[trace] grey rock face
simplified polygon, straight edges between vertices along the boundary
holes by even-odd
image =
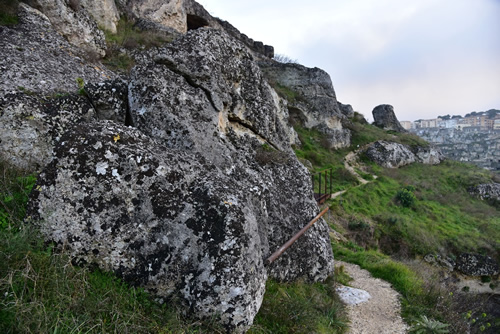
[[[393,106],[385,104],[384,105],[380,105],[374,108],[372,112],[374,119],[374,125],[388,131],[407,132],[401,125],[397,119],[396,115],[395,115]]]
[[[500,150],[497,148],[500,147],[500,131],[496,130],[482,130],[479,128],[466,128],[462,130],[451,128],[426,128],[410,130],[422,138],[428,141],[440,149],[447,158],[464,162],[469,162],[481,167],[494,171],[500,170]]]
[[[114,73],[99,66],[88,63],[82,57],[82,51],[67,42],[54,28],[50,21],[43,13],[20,2],[20,9],[19,13],[20,23],[11,27],[0,27],[0,71],[2,79],[0,83],[0,94],[11,93],[19,91],[18,86],[25,90],[49,95],[60,92],[75,92],[79,89],[75,78],[82,78],[85,83],[97,82],[107,79],[111,79],[117,77]]]
[[[339,108],[334,89],[330,78],[328,74],[319,68],[308,68],[298,64],[284,64],[273,61],[260,61],[259,65],[265,74],[271,84],[277,86],[277,89],[284,89],[292,92],[295,96],[287,99],[287,104],[292,121],[297,122],[307,128],[315,128],[325,134],[329,140],[332,148],[339,148],[349,146],[351,135],[349,130],[343,128],[342,121],[347,117],[342,114]]]
[[[63,134],[77,124],[95,119],[95,112],[87,99],[76,94],[47,99],[36,95],[29,95],[22,93],[0,95],[0,158],[18,168],[32,171],[39,170],[51,161],[53,148]]]
[[[366,148],[365,153],[368,158],[380,165],[387,168],[396,168],[411,164],[415,162],[420,162],[426,164],[439,164],[443,159],[443,157],[439,150],[432,147],[418,147],[417,149],[413,149],[406,145],[392,142],[382,141],[378,141]]]
[[[259,230],[259,221],[253,214],[249,198],[229,176],[214,174],[215,168],[198,156],[163,148],[140,132],[111,122],[101,122],[81,126],[63,136],[56,150],[55,160],[41,174],[28,212],[29,219],[38,225],[47,238],[61,245],[66,244],[70,255],[77,263],[94,263],[106,270],[114,271],[129,281],[147,288],[160,298],[176,296],[182,298],[199,317],[219,315],[230,327],[247,326],[260,306],[267,276],[264,266]]]
[[[106,46],[104,33],[98,28],[96,22],[80,4],[79,2],[75,2],[76,6],[72,6],[65,0],[33,0],[33,5],[47,16],[54,28],[72,44],[84,50],[94,52],[101,56],[105,55]]]
[[[128,83],[120,79],[114,79],[116,80],[105,81],[97,83],[92,83],[85,86],[85,91],[93,106],[96,112],[98,120],[111,120],[122,124],[131,125],[131,119],[128,110]]]
[[[130,282],[143,286],[160,298],[179,297],[194,315],[203,318],[220,316],[220,320],[230,331],[243,332],[249,327],[260,306],[267,276],[284,281],[300,279],[315,281],[325,279],[333,270],[333,258],[326,223],[321,219],[272,265],[264,267],[263,260],[283,244],[319,212],[313,197],[309,174],[288,146],[295,133],[287,125],[287,110],[270,87],[245,47],[220,31],[209,29],[192,30],[164,49],[146,51],[137,58],[137,65],[132,71],[127,94],[129,111],[125,111],[123,83],[117,82],[85,86],[99,117],[116,119],[134,125],[136,129],[110,122],[80,124],[57,141],[54,159],[41,175],[30,203],[29,220],[40,227],[46,238],[66,247],[69,254],[82,263],[93,263],[106,270],[111,270]],[[263,150],[263,144],[272,149],[272,153]]]
[[[463,273],[470,276],[486,276],[495,275],[499,273],[499,266],[491,257],[477,254],[469,254],[465,253],[460,255],[457,259],[456,268]]]
[[[338,102],[338,105],[340,112],[348,118],[352,118],[355,115],[353,107],[349,104],[343,104],[340,102]]]
[[[493,183],[491,184],[482,184],[471,188],[469,191],[470,194],[477,197],[482,200],[491,200],[500,201],[500,184],[498,183]]]

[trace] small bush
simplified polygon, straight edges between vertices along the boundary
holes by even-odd
[[[298,64],[298,60],[290,58],[289,56],[282,54],[275,54],[273,58],[275,61],[286,64],[289,63]]]
[[[449,330],[446,328],[450,326],[437,320],[429,319],[424,315],[411,327],[410,333],[419,334],[440,334],[449,333]]]
[[[414,189],[414,188],[410,186],[411,188],[407,187],[399,190],[396,195],[396,198],[399,203],[404,207],[412,207],[416,201],[416,197],[413,193],[412,189]]]

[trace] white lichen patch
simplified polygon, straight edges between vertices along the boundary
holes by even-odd
[[[121,178],[119,174],[117,169],[112,169],[112,176],[116,178],[119,181],[121,181]]]
[[[96,173],[99,175],[106,175],[107,170],[108,166],[108,163],[105,161],[101,161],[96,164]]]

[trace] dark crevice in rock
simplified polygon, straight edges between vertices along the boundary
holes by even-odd
[[[188,30],[194,30],[203,27],[209,26],[209,23],[203,18],[195,15],[187,14],[187,26]]]
[[[275,149],[279,151],[279,148],[268,140],[267,138],[266,138],[257,132],[259,131],[253,127],[249,121],[243,120],[234,114],[230,113],[229,115],[228,113],[228,118],[229,122],[238,124],[239,125],[249,130],[253,133],[258,137],[266,141],[266,143]]]
[[[164,57],[159,57],[155,58],[155,63],[167,66],[167,68],[176,74],[177,74],[183,77],[189,85],[193,87],[193,88],[200,89],[204,92],[206,96],[213,108],[217,111],[218,109],[212,97],[210,90],[202,86],[197,83],[191,78],[189,74],[183,72],[177,68],[176,64],[169,59]]]

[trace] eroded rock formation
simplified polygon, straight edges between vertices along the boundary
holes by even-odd
[[[395,114],[393,106],[386,104],[380,105],[374,108],[372,112],[374,119],[374,125],[388,131],[405,132],[407,131],[402,127]]]
[[[334,89],[329,75],[324,71],[318,68],[310,68],[297,64],[285,64],[277,62],[267,61],[261,61],[259,64],[271,84],[287,98],[287,105],[291,120],[307,128],[315,128],[325,135],[330,144],[331,148],[349,147],[351,135],[350,130],[344,128],[342,122],[347,118],[340,110]],[[350,115],[349,107],[343,105],[342,110]]]
[[[483,255],[475,254],[471,254],[465,253],[458,256],[456,264],[456,268],[463,273],[470,276],[484,276],[497,275],[499,272],[499,266],[491,257]]]
[[[422,147],[412,148],[406,145],[393,142],[383,141],[377,141],[365,149],[364,152],[369,159],[386,168],[396,168],[411,164],[416,162],[420,162],[426,164],[439,164],[444,158],[440,151],[432,147]]]
[[[301,279],[312,281],[325,279],[333,269],[333,259],[326,223],[321,220],[276,262],[266,267],[262,261],[284,243],[319,212],[313,197],[309,173],[298,161],[290,148],[297,136],[289,125],[286,104],[270,86],[247,48],[221,30],[207,28],[191,30],[169,45],[136,53],[136,66],[129,75],[118,79],[116,74],[75,55],[79,50],[62,38],[46,15],[32,8],[21,4],[21,24],[12,28],[2,28],[0,35],[5,57],[1,67],[5,78],[0,85],[1,157],[20,167],[43,169],[31,198],[27,221],[38,226],[46,239],[64,248],[77,263],[97,265],[105,270],[111,270],[131,283],[143,286],[158,298],[179,298],[193,314],[202,318],[218,316],[229,331],[241,332],[249,327],[261,303],[267,277],[285,281]],[[33,56],[22,61],[15,49],[29,47]],[[38,77],[24,75],[30,68]]]

